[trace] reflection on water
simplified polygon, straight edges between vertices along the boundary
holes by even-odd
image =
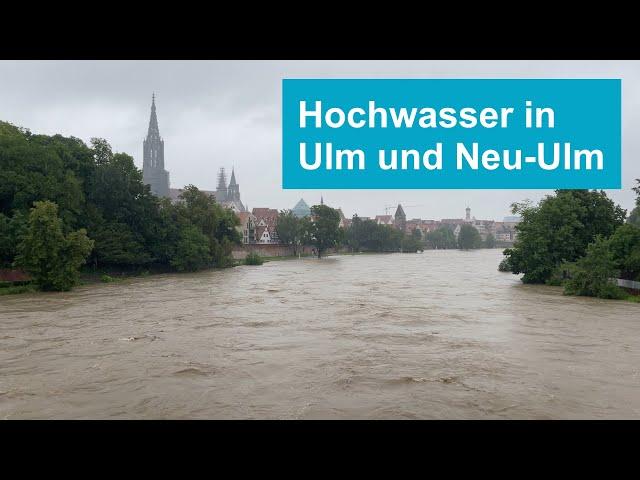
[[[497,272],[500,250],[471,251],[428,251],[423,254],[363,255],[287,261],[188,275],[162,275],[78,288],[72,292],[0,297],[0,418],[623,418],[640,418],[640,304],[561,296],[559,288],[523,286],[515,275]]]

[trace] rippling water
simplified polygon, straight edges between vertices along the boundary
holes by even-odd
[[[521,285],[516,275],[497,272],[500,250],[428,251],[423,254],[364,255],[283,261],[187,275],[163,275],[83,287],[70,292],[0,297],[0,418],[410,418],[640,418],[640,304],[563,296],[558,288]]]

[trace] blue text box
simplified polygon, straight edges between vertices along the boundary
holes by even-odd
[[[283,189],[533,189],[588,188],[619,189],[621,185],[621,81],[617,79],[284,79],[283,84]],[[342,169],[337,169],[337,151],[341,151]],[[531,112],[530,128],[526,127],[527,111]],[[536,123],[537,109],[553,109],[540,111],[540,123]],[[301,109],[307,126],[301,127]],[[403,149],[405,157],[407,169],[402,168]],[[380,151],[385,153],[384,162],[380,163]],[[398,160],[394,170],[393,153]],[[521,155],[519,169],[517,159],[518,151]],[[303,149],[306,167],[301,161]],[[411,125],[403,120],[414,118]],[[348,161],[351,152],[352,170]],[[383,116],[388,124],[383,127]]]

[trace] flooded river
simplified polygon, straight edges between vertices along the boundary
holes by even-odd
[[[515,275],[497,272],[500,250],[430,251],[420,254],[365,255],[282,261],[195,274],[150,276],[117,283],[84,286],[67,293],[28,294],[0,297],[0,419],[37,418],[266,418],[289,419],[332,418],[376,419],[495,418],[640,418],[640,304],[563,296],[558,288],[522,285]]]

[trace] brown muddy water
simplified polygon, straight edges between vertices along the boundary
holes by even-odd
[[[283,261],[194,274],[153,276],[116,283],[81,287],[69,293],[32,294],[0,297],[0,419],[61,418],[268,418],[285,419],[336,418],[370,419],[601,418],[640,418],[640,304],[563,296],[558,288],[521,285],[516,275],[497,272],[500,250],[471,251],[429,251],[422,254],[364,255]]]

